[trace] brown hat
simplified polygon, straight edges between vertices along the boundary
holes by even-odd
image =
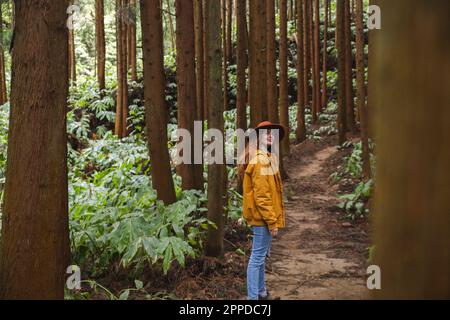
[[[270,130],[274,129],[279,130],[279,131],[280,137],[279,135],[280,141],[285,137],[286,131],[284,127],[280,124],[276,124],[272,123],[269,121],[263,121],[256,126],[255,130],[257,131],[263,129]]]

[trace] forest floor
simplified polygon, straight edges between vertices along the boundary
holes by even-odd
[[[337,207],[338,201],[336,194],[342,186],[330,184],[329,177],[341,163],[345,152],[337,149],[334,139],[329,138],[321,142],[311,140],[293,147],[292,154],[284,163],[290,179],[285,183],[286,203],[286,229],[282,230],[278,238],[274,240],[267,268],[267,286],[272,295],[287,299],[361,299],[368,298],[368,291],[366,287],[366,263],[369,244],[368,223],[367,219],[352,221],[345,220],[342,211]]]
[[[337,207],[338,202],[337,193],[346,193],[352,190],[353,186],[342,184],[332,184],[329,178],[336,171],[350,151],[337,149],[336,136],[319,140],[308,140],[301,144],[292,146],[291,155],[285,159],[285,169],[290,178],[284,183],[285,195],[286,227],[273,242],[270,257],[266,266],[267,284],[270,293],[284,300],[323,299],[364,299],[370,297],[366,285],[366,267],[370,243],[369,224],[367,217],[353,221],[345,218],[345,213]],[[225,240],[225,259],[211,259],[203,257],[187,260],[185,269],[175,265],[171,268],[167,276],[150,269],[144,270],[139,279],[144,283],[145,293],[139,292],[130,295],[129,299],[216,299],[239,300],[246,299],[246,268],[251,250],[251,237],[246,227],[236,224],[227,226]],[[125,288],[133,287],[133,282],[125,272],[99,281],[117,294]],[[93,299],[106,299],[104,295],[94,294]]]

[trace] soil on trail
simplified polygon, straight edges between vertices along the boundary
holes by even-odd
[[[293,147],[291,156],[285,160],[285,168],[289,175],[289,179],[284,186],[286,198],[285,206],[286,212],[286,227],[273,242],[270,257],[267,263],[267,286],[271,294],[282,299],[364,299],[370,297],[366,286],[366,269],[367,249],[369,242],[367,219],[350,223],[341,217],[342,213],[336,206],[339,202],[336,196],[339,186],[333,186],[329,181],[329,177],[342,160],[342,152],[329,140],[321,142],[311,140]]]

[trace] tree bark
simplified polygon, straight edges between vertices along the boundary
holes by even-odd
[[[352,54],[351,27],[350,0],[344,0],[345,8],[345,20],[344,24],[345,32],[345,75],[346,105],[347,129],[352,133],[356,132],[355,116],[354,107],[353,78],[353,59]]]
[[[280,123],[286,128],[287,132],[290,132],[289,117],[289,106],[288,83],[288,49],[287,42],[288,44],[287,23],[287,0],[280,0],[280,51],[279,58],[280,60],[279,93]],[[289,135],[282,141],[281,148],[283,155],[290,155],[290,146]],[[300,58],[300,53],[298,55]]]
[[[3,46],[4,46],[3,29],[3,14],[1,6],[0,7],[0,60],[0,105],[2,105],[6,103],[8,99],[7,96],[6,78],[5,69],[5,58]]]
[[[203,177],[199,174],[197,166],[194,165],[194,122],[196,118],[197,103],[196,90],[195,42],[194,11],[194,4],[193,0],[176,0],[176,18],[177,26],[176,31],[177,59],[177,77],[178,99],[178,128],[185,129],[191,133],[191,164],[181,164],[179,170],[182,180],[182,186],[183,190],[195,189],[200,190],[203,188]]]
[[[11,112],[8,143],[8,155],[2,225],[2,238],[0,254],[0,299],[64,299],[65,273],[70,259],[68,216],[67,145],[66,120],[66,111],[68,91],[68,30],[66,26],[68,1],[48,1],[17,1],[15,11],[15,36],[12,54],[12,65]]]
[[[152,178],[152,185],[156,189],[159,199],[163,201],[166,205],[176,202],[176,198],[170,163],[170,158],[168,149],[167,122],[167,105],[165,99],[165,87],[163,35],[161,4],[160,0],[140,0],[141,18],[144,71],[144,93],[146,117],[145,116],[149,151],[152,164],[151,170]]]
[[[105,72],[106,50],[105,41],[104,18],[104,0],[96,0],[95,4],[96,11],[95,9],[96,17],[96,41],[97,63],[97,79],[100,91],[105,89]]]
[[[267,75],[266,71],[267,59],[266,13],[266,8],[265,1],[249,1],[250,13],[250,35],[249,39],[250,43],[250,86],[251,126],[254,127],[261,122],[268,119],[267,104]]]
[[[226,54],[228,62],[228,64],[231,64],[233,60],[232,57],[232,52],[233,54],[232,47],[232,20],[233,14],[232,16],[233,10],[233,0],[226,0]]]
[[[305,16],[304,12],[305,6],[305,0],[297,0],[297,123],[296,136],[297,142],[303,142],[306,138],[306,126],[305,113],[306,99],[305,95],[307,84],[305,84],[307,76],[306,69],[304,62],[306,61],[305,57],[307,54],[304,47],[305,41]]]
[[[324,37],[322,69],[322,87],[321,106],[320,111],[326,108],[328,103],[327,86],[327,82],[328,60],[328,31],[329,17],[330,5],[329,0],[325,0],[325,10],[324,19],[325,17],[324,26]]]
[[[314,8],[311,9],[313,13],[314,17],[314,25],[313,44],[314,48],[313,53],[313,109],[313,122],[317,122],[320,105],[320,101],[321,97],[320,92],[320,11],[319,13],[320,7],[319,0],[314,0]]]
[[[448,103],[450,99],[450,63],[449,56],[450,22],[450,1],[417,1],[397,0],[380,2],[383,14],[382,31],[378,32],[374,55],[374,77],[370,80],[378,87],[374,108],[377,148],[377,186],[375,192],[374,224],[376,252],[374,262],[381,268],[382,288],[375,293],[375,298],[388,299],[450,299],[450,222],[450,172],[447,167],[450,162],[450,149],[447,144],[450,133],[450,111]],[[433,117],[429,117],[431,105]]]
[[[245,131],[247,128],[247,100],[246,77],[246,69],[248,65],[247,46],[246,41],[247,39],[246,34],[247,30],[246,7],[246,0],[236,0],[236,9],[237,31],[237,128],[243,129]]]
[[[361,136],[362,146],[363,175],[366,180],[370,179],[371,175],[370,150],[368,134],[368,121],[366,109],[365,79],[364,49],[365,45],[364,39],[363,18],[363,0],[355,0],[356,2],[355,14],[356,26],[356,55],[357,77],[357,100],[360,117]]]
[[[137,82],[137,56],[136,33],[137,14],[136,9],[136,0],[129,0],[130,20],[128,25],[129,29],[129,48],[128,52],[130,65],[131,81]]]
[[[276,26],[275,23],[275,0],[265,0],[267,13],[266,18],[267,46],[266,53],[267,51],[267,90],[268,120],[274,123],[279,123],[278,100],[277,75],[276,64],[276,54],[275,31]]]
[[[226,34],[227,24],[227,13],[226,0],[216,0],[221,1],[222,5],[222,28],[223,32],[222,41],[222,46],[223,58],[222,71],[224,88],[223,93],[223,105],[224,111],[229,111],[228,83],[228,64],[229,58],[227,54],[227,38]]]
[[[116,111],[115,134],[121,139],[127,136],[128,132],[127,128],[128,106],[128,92],[127,69],[127,39],[126,35],[127,27],[124,11],[126,0],[116,0],[116,14],[117,12],[116,23],[117,54],[117,77],[118,81]]]
[[[223,104],[221,103],[222,91],[222,59],[221,28],[219,23],[221,16],[221,8],[220,1],[215,1],[207,0],[205,13],[206,23],[206,50],[207,54],[206,65],[206,70],[207,86],[206,90],[208,97],[208,123],[210,128],[218,129],[223,133],[224,128],[223,111]],[[224,190],[224,164],[208,164],[208,219],[214,223],[215,227],[208,225],[208,235],[205,247],[205,254],[208,256],[218,257],[223,255],[224,210],[223,205],[223,201],[226,190]]]
[[[338,133],[338,142],[341,146],[346,140],[347,125],[346,120],[347,113],[346,104],[346,59],[345,40],[346,40],[345,33],[345,0],[341,1],[337,1],[336,10],[336,14],[338,42],[337,50],[338,52],[338,115],[337,119]]]

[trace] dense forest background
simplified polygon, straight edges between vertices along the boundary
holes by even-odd
[[[78,0],[74,1],[43,1],[50,5],[47,9],[31,4],[14,5],[13,1],[1,1],[0,104],[0,174],[1,258],[0,296],[81,299],[165,299],[185,297],[218,298],[236,297],[243,293],[242,281],[250,231],[241,219],[242,204],[236,165],[175,165],[177,129],[182,128],[193,133],[193,121],[202,121],[204,128],[247,129],[264,120],[279,122],[288,128],[288,137],[281,147],[283,177],[297,184],[295,166],[327,146],[335,147],[326,176],[320,176],[320,187],[333,189],[333,200],[325,208],[338,216],[337,224],[344,235],[350,226],[365,234],[359,245],[358,261],[364,266],[373,262],[375,253],[389,244],[374,245],[368,220],[372,215],[375,180],[380,167],[386,180],[386,166],[376,164],[375,126],[383,127],[374,110],[383,110],[381,87],[372,85],[383,76],[382,62],[388,55],[380,40],[376,29],[368,30],[368,21],[379,14],[376,8],[369,12],[369,0],[271,0],[257,1],[235,0],[148,0]],[[82,271],[84,281],[81,290],[62,290],[68,265],[77,265]],[[223,281],[223,286],[201,293],[181,283],[187,279],[209,286],[211,281]],[[43,22],[27,16],[27,9],[52,18],[48,22],[56,31],[42,32]],[[295,190],[284,199],[295,203],[302,190]],[[62,22],[74,25],[63,34],[59,30]],[[378,190],[381,207],[390,200]],[[234,150],[234,138],[225,144],[225,150]],[[394,19],[389,12],[386,19],[389,27]],[[27,269],[28,261],[34,261],[36,268]],[[443,248],[437,256],[449,258]],[[382,253],[380,260],[389,261],[389,256]],[[385,55],[378,62],[374,52]],[[37,30],[35,34],[26,34],[25,29]],[[49,271],[45,275],[40,274],[40,267]],[[381,227],[390,220],[379,219]],[[384,1],[370,1],[374,6]],[[385,162],[388,153],[381,154]]]

